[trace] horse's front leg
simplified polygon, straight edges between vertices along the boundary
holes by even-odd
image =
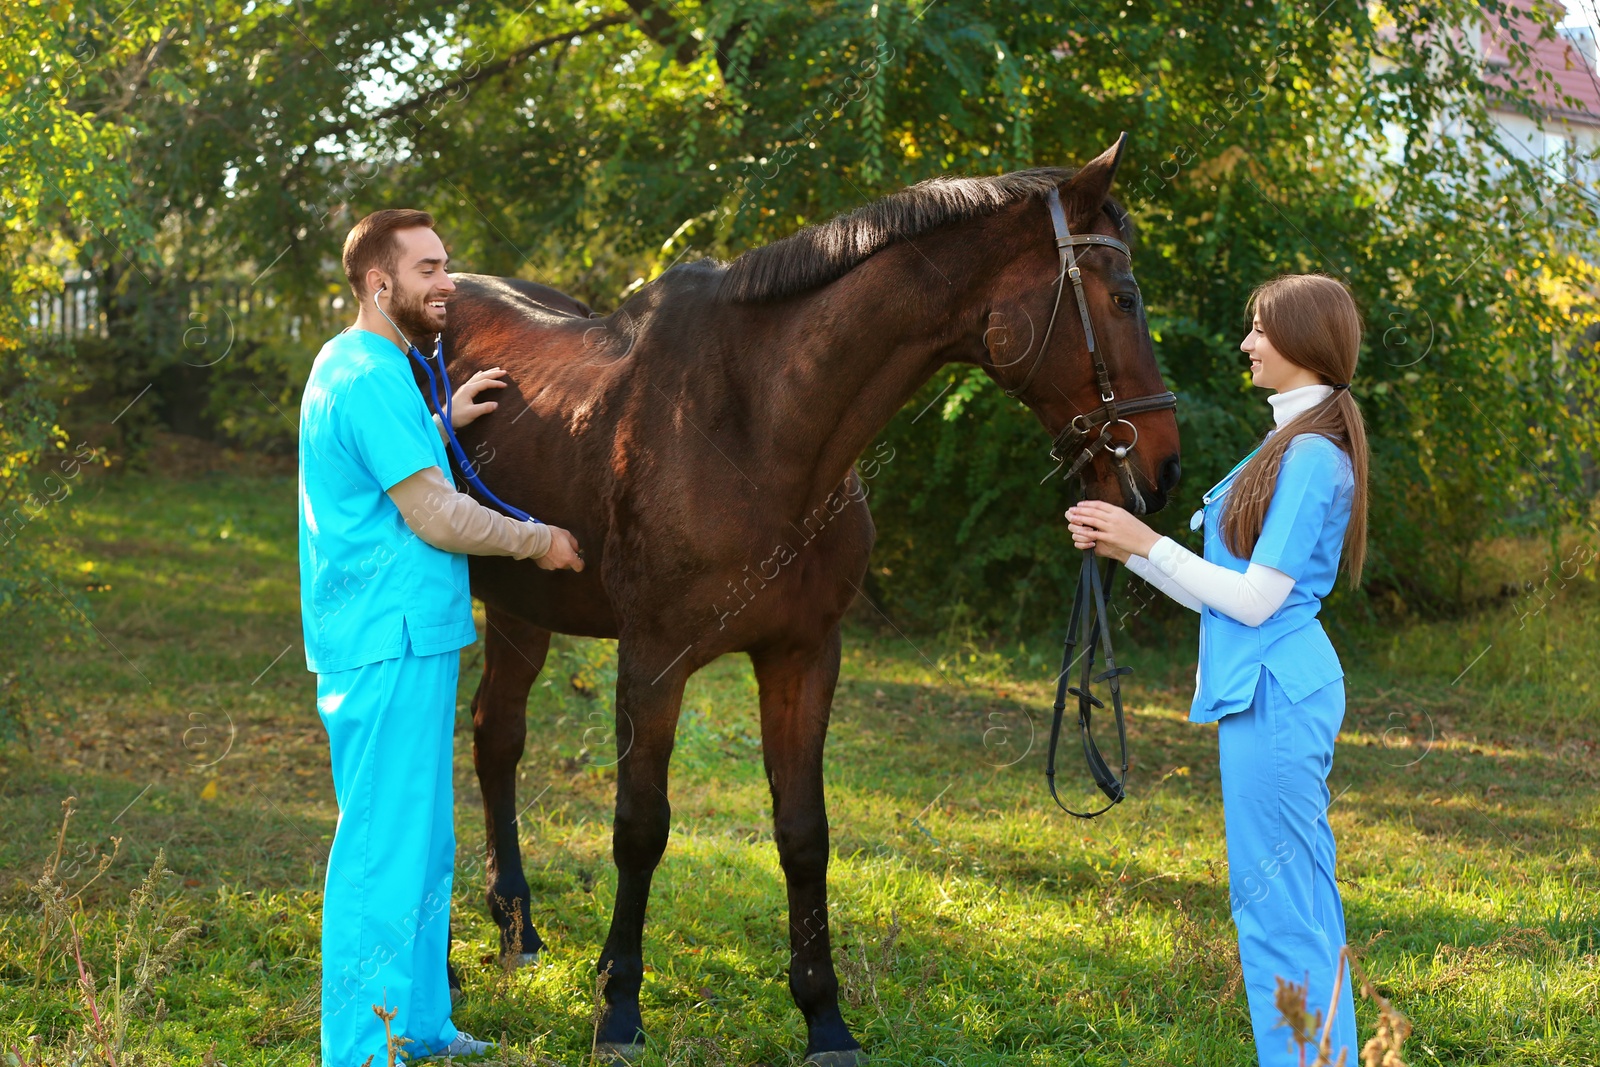
[[[688,666],[682,661],[672,665],[673,652],[663,643],[645,643],[625,638],[619,644],[616,698],[617,790],[613,836],[613,854],[618,877],[612,922],[597,968],[606,977],[604,992],[605,1007],[597,1037],[597,1051],[606,1058],[632,1060],[642,1053],[645,1038],[639,1002],[643,976],[642,935],[652,876],[666,848],[669,831],[668,769]]]
[[[806,1063],[833,1067],[853,1067],[867,1059],[841,1016],[838,1004],[838,984],[832,958],[826,881],[830,845],[823,785],[823,751],[840,661],[840,631],[835,624],[819,645],[760,649],[750,654],[759,686],[763,752],[774,808],[775,839],[788,890],[791,952],[789,986],[807,1025]]]
[[[488,906],[500,932],[502,957],[516,966],[533,963],[543,944],[531,921],[529,888],[523,872],[517,826],[516,770],[525,749],[527,697],[546,660],[551,632],[491,607],[487,609],[484,672],[472,702],[474,726],[473,758],[483,797],[487,829],[486,873]]]

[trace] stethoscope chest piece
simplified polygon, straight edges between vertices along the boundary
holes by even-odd
[[[1245,457],[1217,483],[1202,496],[1202,508],[1194,512],[1190,520],[1190,531],[1198,531],[1204,526],[1206,509],[1219,500],[1228,490],[1234,477],[1259,451],[1260,445]]]

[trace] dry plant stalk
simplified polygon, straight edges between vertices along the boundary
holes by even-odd
[[[1388,999],[1380,995],[1361,970],[1348,946],[1341,947],[1332,995],[1326,1017],[1320,1010],[1309,1011],[1307,1005],[1308,986],[1285,981],[1278,976],[1275,1003],[1281,1014],[1280,1025],[1289,1027],[1298,1049],[1302,1067],[1346,1067],[1349,1048],[1341,1048],[1335,1060],[1331,1048],[1331,1031],[1347,965],[1360,981],[1362,994],[1377,1003],[1380,1014],[1377,1030],[1361,1049],[1362,1067],[1406,1067],[1402,1054],[1403,1043],[1412,1031],[1410,1022]],[[1306,1058],[1308,1047],[1316,1047],[1316,1059],[1308,1064]]]
[[[373,1012],[383,1021],[385,1033],[387,1067],[403,1067],[403,1062],[409,1056],[402,1051],[404,1046],[412,1043],[412,1039],[402,1036],[397,1037],[392,1033],[391,1024],[398,1014],[398,1008],[387,1009],[385,996],[383,1006],[372,1005]]]
[[[1362,994],[1373,1000],[1379,1008],[1380,1016],[1374,1036],[1365,1043],[1361,1054],[1363,1067],[1406,1067],[1402,1054],[1402,1045],[1412,1032],[1412,1023],[1378,992],[1351,954],[1349,961],[1353,974],[1360,981]]]
[[[524,951],[523,942],[523,924],[520,908],[514,906],[498,894],[491,891],[496,902],[503,911],[511,915],[510,948],[500,952],[499,963],[503,974],[509,977],[520,967],[520,958]]]
[[[69,797],[63,803],[63,816],[55,853],[31,890],[41,904],[41,932],[36,982],[43,983],[51,976],[45,962],[69,956],[77,970],[77,987],[89,1020],[68,1034],[64,1048],[45,1050],[41,1041],[33,1041],[36,1057],[31,1067],[59,1061],[77,1066],[93,1062],[115,1067],[128,1050],[128,1033],[132,1019],[141,1013],[155,983],[175,962],[185,940],[197,927],[164,906],[159,887],[168,873],[160,850],[146,877],[132,894],[113,933],[113,974],[99,982],[85,954],[82,895],[105,874],[120,851],[121,838],[112,838],[113,851],[101,855],[94,875],[72,892],[60,874],[61,860],[77,798]],[[164,1001],[156,1001],[153,1023],[160,1026],[166,1015]],[[138,1063],[143,1057],[135,1050],[125,1062]],[[29,1062],[12,1052],[19,1063]]]
[[[594,997],[592,1018],[591,1062],[600,1063],[598,1049],[598,1032],[604,1013],[604,1004],[603,995],[611,977],[613,961],[608,960],[605,967],[597,976]]]
[[[100,1048],[110,1067],[115,1067],[115,1052],[111,1038],[106,1028],[106,1022],[100,1014],[96,993],[96,985],[92,973],[82,959],[81,940],[74,918],[69,913],[67,920],[72,936],[72,946],[79,973],[79,987],[92,1021],[85,1028],[86,1033]]]
[[[156,980],[174,964],[183,944],[199,927],[169,914],[158,914],[160,881],[170,872],[164,867],[164,850],[158,850],[157,856],[142,884],[130,895],[124,928],[118,932],[115,943],[115,978],[110,990],[114,999],[112,1013],[117,1022],[117,1038],[119,1045],[125,1041],[129,1017],[142,1009],[142,1003],[152,990]],[[131,961],[131,982],[124,983],[124,960]],[[147,914],[149,918],[148,926],[142,921]]]
[[[60,937],[74,906],[81,900],[82,894],[100,878],[110,866],[120,851],[121,837],[111,837],[113,848],[110,854],[101,854],[95,875],[69,896],[65,885],[57,878],[71,819],[76,810],[77,797],[69,796],[62,802],[63,816],[54,855],[45,867],[37,883],[31,888],[31,892],[40,899],[42,910],[40,945],[34,968],[35,989],[39,989],[53,971],[54,960],[67,954],[61,947],[49,959],[50,967],[46,966],[50,945]]]
[[[1347,1067],[1348,1048],[1341,1049],[1336,1060],[1331,1059],[1331,1032],[1344,975],[1344,956],[1342,951],[1327,1016],[1320,1010],[1309,1010],[1307,1004],[1308,986],[1285,981],[1282,977],[1276,977],[1275,1003],[1281,1014],[1280,1025],[1287,1025],[1298,1048],[1301,1067],[1307,1067],[1307,1046],[1315,1046],[1318,1054],[1310,1067]]]
[[[867,940],[859,935],[858,927],[854,956],[848,942],[840,949],[837,964],[842,996],[850,1007],[863,1007],[869,996],[881,1019],[888,1021],[881,1003],[878,984],[878,974],[894,970],[899,960],[898,943],[903,927],[897,913],[891,910],[890,923],[876,942],[878,960],[874,963],[871,957]],[[841,942],[849,941],[846,927],[841,923],[836,923]]]

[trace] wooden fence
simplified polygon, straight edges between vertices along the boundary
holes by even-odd
[[[315,323],[299,313],[280,318],[280,302],[271,291],[240,281],[190,283],[178,292],[161,294],[180,334],[196,330],[223,331],[236,338],[280,330],[296,341],[305,329],[328,331],[340,318],[348,302],[338,296],[325,300]],[[33,342],[109,336],[109,322],[103,291],[94,277],[68,279],[62,291],[36,294],[29,302],[26,329]]]
[[[107,337],[107,323],[101,304],[98,286],[92,278],[69,280],[62,292],[37,294],[30,302],[26,327],[34,339],[68,339],[86,336]]]

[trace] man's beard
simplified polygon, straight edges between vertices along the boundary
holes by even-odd
[[[439,331],[426,307],[429,291],[425,289],[412,295],[402,291],[390,290],[393,295],[386,310],[394,323],[409,340],[420,345],[426,339],[430,340]]]

